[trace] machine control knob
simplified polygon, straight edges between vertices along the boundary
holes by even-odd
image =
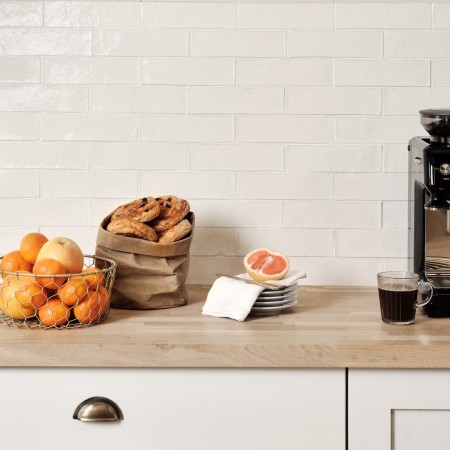
[[[440,169],[439,169],[442,175],[446,175],[446,176],[450,175],[450,164],[446,163],[444,163],[440,165]]]
[[[414,159],[414,163],[417,165],[421,165],[422,163],[422,158],[418,157],[415,157]]]

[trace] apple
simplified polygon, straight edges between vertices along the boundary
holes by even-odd
[[[64,237],[58,237],[50,240],[43,245],[37,257],[37,261],[43,258],[50,258],[58,261],[64,266],[68,274],[79,274],[83,269],[83,264],[84,260],[82,252],[79,246],[71,239]]]

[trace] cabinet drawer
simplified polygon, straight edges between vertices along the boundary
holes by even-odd
[[[343,450],[345,446],[345,375],[344,370],[263,369],[44,369],[0,369],[0,384],[3,388],[0,406],[0,421],[4,443],[11,449],[23,449],[25,442],[38,448],[72,450],[105,448],[114,449],[203,450],[241,448],[262,450],[307,448],[311,450]],[[124,421],[105,423],[81,422],[72,418],[77,405],[92,396],[104,396],[119,404],[124,416]]]

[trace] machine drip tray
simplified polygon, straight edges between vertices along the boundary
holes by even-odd
[[[436,288],[450,288],[450,276],[448,277],[427,277],[427,278],[432,285]]]

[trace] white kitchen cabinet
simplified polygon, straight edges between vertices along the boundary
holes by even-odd
[[[81,449],[180,450],[223,450],[228,449],[282,450],[297,449],[320,450],[345,450],[345,370],[281,369],[86,369],[30,368],[2,368],[0,372],[0,385],[2,389],[0,404],[0,425],[2,432],[2,447],[12,450],[30,448],[77,450]],[[87,423],[72,419],[76,406],[91,396],[105,396],[116,402],[122,410],[125,420],[112,423]]]
[[[349,450],[448,450],[450,446],[448,431],[450,423],[450,370],[350,370],[348,382],[348,416]]]

